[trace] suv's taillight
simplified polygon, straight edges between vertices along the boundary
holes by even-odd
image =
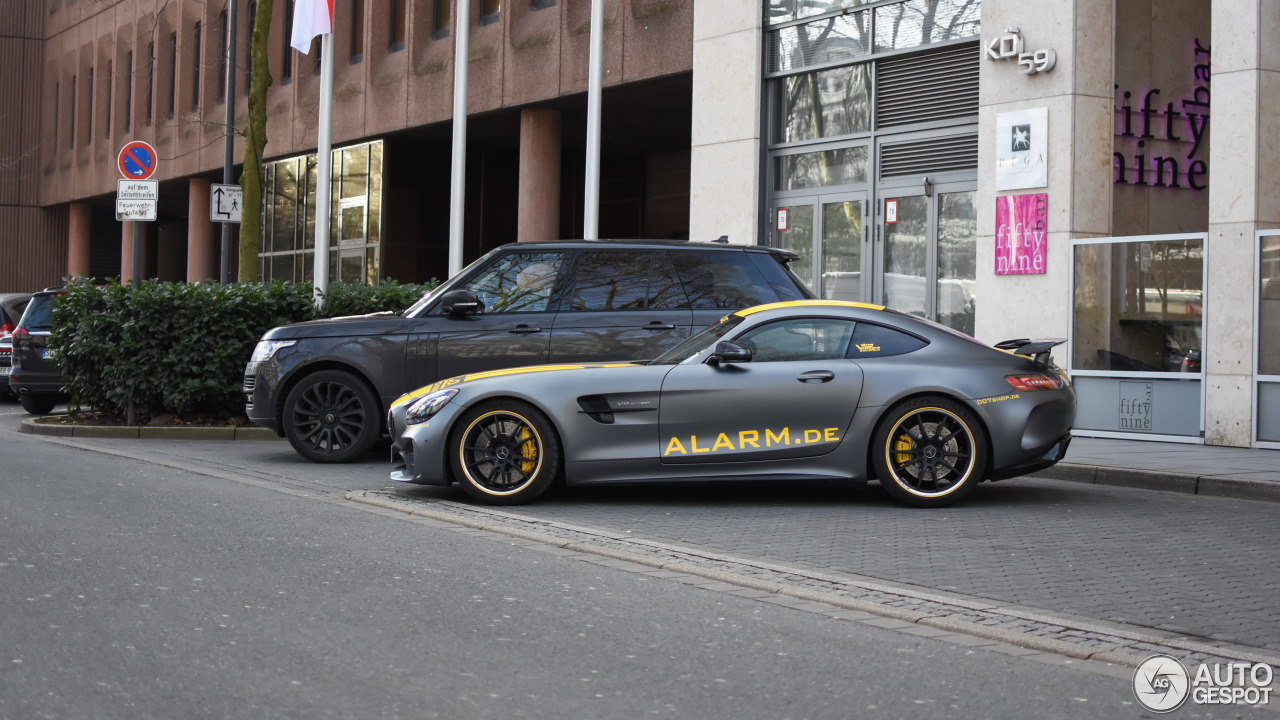
[[[1031,391],[1045,389],[1055,389],[1063,387],[1065,382],[1059,375],[1037,374],[1007,376],[1006,379],[1014,389],[1021,391]]]

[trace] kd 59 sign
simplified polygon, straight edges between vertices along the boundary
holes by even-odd
[[[1056,63],[1056,52],[1051,49],[1042,49],[1031,52],[1024,52],[1024,42],[1018,28],[1008,28],[1005,34],[994,39],[987,45],[986,54],[989,60],[1000,60],[1016,58],[1019,70],[1024,74],[1030,75],[1051,70]]]

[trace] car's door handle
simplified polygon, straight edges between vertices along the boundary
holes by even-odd
[[[834,379],[834,373],[830,371],[810,371],[800,374],[797,379],[801,382],[808,383],[823,383]]]
[[[541,327],[530,326],[526,324],[520,324],[511,329],[507,332],[514,334],[528,334],[537,333],[542,331]]]
[[[675,325],[654,320],[643,326],[642,329],[654,331],[663,330],[671,330],[675,329]]]

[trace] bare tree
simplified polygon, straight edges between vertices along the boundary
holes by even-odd
[[[273,81],[269,72],[267,50],[274,0],[258,0],[256,15],[252,20],[252,31],[249,52],[251,66],[247,122],[243,132],[245,139],[244,163],[240,182],[243,192],[242,221],[240,229],[238,279],[242,282],[256,281],[259,275],[259,250],[261,245],[264,166],[262,160],[267,142],[266,131],[267,118],[266,105],[267,90]]]

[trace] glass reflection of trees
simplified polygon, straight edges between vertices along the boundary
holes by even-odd
[[[1202,364],[1203,288],[1203,245],[1200,239],[1082,245],[1075,247],[1074,328],[1074,364],[1076,368],[1146,372],[1200,372]]]

